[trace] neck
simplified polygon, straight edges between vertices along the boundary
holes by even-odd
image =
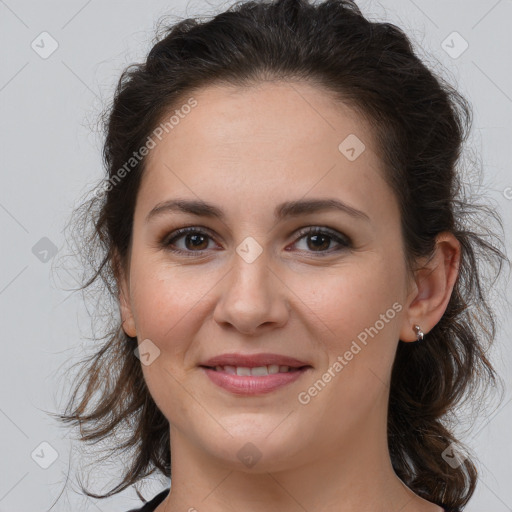
[[[224,512],[228,511],[263,512],[270,510],[279,510],[283,512],[309,511],[322,512],[360,512],[365,509],[374,512],[388,512],[392,510],[403,512],[442,512],[441,508],[421,498],[406,487],[393,470],[388,451],[385,428],[375,429],[375,423],[368,421],[363,425],[354,426],[353,435],[343,437],[336,446],[315,440],[305,444],[304,451],[293,461],[264,462],[264,457],[251,468],[241,469],[240,464],[209,455],[180,430],[171,427],[171,492],[165,501],[157,508],[157,512],[191,511]],[[331,440],[337,438],[334,434],[325,438]],[[304,463],[298,464],[299,458]]]

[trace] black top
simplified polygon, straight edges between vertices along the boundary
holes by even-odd
[[[129,510],[128,512],[153,512],[162,501],[166,498],[170,491],[170,487],[157,495],[150,501],[145,503],[142,508],[134,509]]]
[[[136,509],[132,509],[126,512],[153,512],[160,503],[166,498],[170,491],[170,487],[157,495],[150,501],[145,503],[145,505],[140,508]],[[456,510],[451,510],[445,509],[445,512],[460,512]]]

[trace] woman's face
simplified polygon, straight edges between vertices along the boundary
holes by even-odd
[[[279,82],[248,88],[208,87],[195,94],[196,107],[183,109],[178,121],[150,151],[136,204],[128,279],[123,282],[122,312],[125,332],[138,338],[145,380],[153,398],[171,424],[171,452],[174,443],[223,464],[261,471],[290,467],[327,457],[337,449],[354,450],[363,443],[373,446],[385,444],[387,403],[391,369],[399,339],[411,330],[405,311],[409,299],[397,201],[385,182],[371,128],[351,110],[335,102],[320,89],[308,84]],[[276,372],[275,364],[280,372],[267,376],[230,375],[231,367],[263,367]],[[282,371],[280,357],[296,358],[306,368],[290,374]],[[206,370],[209,358],[234,353],[235,360],[226,359],[220,369]],[[242,361],[236,365],[238,355],[273,354],[277,359]],[[337,201],[346,206],[314,208],[318,201]],[[187,234],[176,234],[179,228],[194,228]],[[182,209],[168,202],[179,200]],[[197,208],[198,201],[212,206]]]

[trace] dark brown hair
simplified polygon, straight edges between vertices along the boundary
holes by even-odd
[[[477,401],[488,388],[500,383],[486,354],[496,335],[496,319],[488,295],[507,259],[501,248],[501,240],[490,227],[502,228],[500,216],[486,204],[478,204],[463,181],[463,169],[457,165],[471,126],[471,106],[456,90],[422,63],[403,31],[392,24],[368,21],[351,0],[326,0],[313,6],[305,0],[241,1],[207,20],[185,19],[167,27],[143,63],[127,67],[120,77],[113,101],[103,115],[106,134],[103,155],[109,184],[75,210],[78,246],[77,252],[92,272],[84,277],[82,291],[97,283],[107,288],[111,298],[111,321],[91,356],[84,360],[62,420],[80,428],[80,441],[95,442],[115,436],[111,454],[130,451],[130,463],[120,483],[104,496],[85,491],[87,495],[102,498],[119,492],[157,470],[170,478],[169,424],[151,397],[143,377],[140,361],[134,355],[134,340],[123,332],[118,313],[118,278],[128,262],[135,202],[145,163],[145,157],[114,183],[113,178],[173,109],[199,89],[212,84],[228,84],[243,87],[269,80],[305,81],[318,85],[371,121],[388,182],[400,204],[405,255],[410,273],[417,269],[419,259],[433,255],[437,233],[451,231],[461,244],[462,255],[458,278],[445,313],[421,343],[399,343],[392,372],[388,418],[388,443],[393,466],[398,477],[420,496],[447,509],[465,506],[475,490],[478,472],[470,457],[454,469],[441,456],[451,442],[463,449],[448,421],[464,399]],[[119,430],[125,434],[123,442],[117,436]]]

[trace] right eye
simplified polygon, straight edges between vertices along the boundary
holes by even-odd
[[[162,240],[161,244],[165,249],[178,254],[182,254],[188,256],[194,256],[193,252],[201,254],[208,249],[208,241],[213,239],[209,234],[209,233],[197,227],[189,227],[176,230]],[[177,243],[179,240],[183,240],[183,244],[181,248],[176,248]]]

